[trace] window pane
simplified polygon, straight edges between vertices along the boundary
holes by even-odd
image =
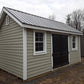
[[[43,43],[37,43],[35,44],[36,46],[36,51],[43,51]]]
[[[73,40],[75,43],[75,36],[73,36]]]
[[[36,32],[35,35],[36,38],[34,39],[37,41],[43,41],[43,33]]]
[[[73,48],[75,48],[75,43],[73,43]]]

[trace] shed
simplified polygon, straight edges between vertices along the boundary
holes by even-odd
[[[82,34],[83,33],[63,23],[56,21],[51,20],[46,18],[41,17],[27,13],[13,9],[5,7],[3,7],[0,18],[0,68],[23,79],[24,80],[47,72],[52,71],[57,68],[66,65],[70,65],[79,62],[81,62],[80,43],[80,37]]]

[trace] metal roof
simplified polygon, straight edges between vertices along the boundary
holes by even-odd
[[[52,20],[38,16],[27,13],[13,9],[5,7],[4,8],[12,15],[19,21],[23,24],[31,25],[36,26],[42,27],[50,29],[57,29],[58,30],[72,32],[81,33],[81,32],[65,24],[64,23]]]

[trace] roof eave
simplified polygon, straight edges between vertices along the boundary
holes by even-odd
[[[67,31],[54,29],[49,29],[45,27],[46,28],[42,27],[34,26],[25,24],[21,24],[23,25],[21,26],[29,29],[33,29],[46,31],[54,32],[61,33],[70,34],[79,35],[83,35],[83,33],[81,31],[80,33],[76,32]]]

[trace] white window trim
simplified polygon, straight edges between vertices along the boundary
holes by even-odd
[[[75,36],[76,38],[76,46],[77,47],[73,48],[73,44],[72,39],[73,41],[73,35],[71,40],[72,46],[72,50],[75,51],[73,50],[78,50],[78,44],[77,40],[78,42],[77,36]]]
[[[33,47],[34,45],[34,54],[32,55],[40,55],[47,54],[47,46],[46,42],[47,44],[46,36],[46,32],[42,31],[33,31],[33,35],[34,39],[33,37],[34,42],[33,40],[34,44]],[[44,33],[44,39],[45,43],[44,41],[44,47],[43,45],[44,48],[43,49],[45,50],[41,51],[35,51],[35,46],[36,48],[35,43],[35,32],[40,32]]]
[[[9,25],[9,16],[7,14],[6,17],[5,25]]]

